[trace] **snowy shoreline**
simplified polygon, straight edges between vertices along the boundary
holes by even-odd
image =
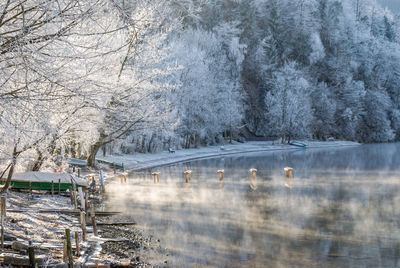
[[[227,144],[222,146],[217,146],[201,147],[197,149],[187,149],[177,150],[173,153],[166,151],[153,154],[139,154],[139,153],[128,155],[110,155],[103,157],[98,155],[95,159],[123,164],[127,171],[137,171],[184,162],[201,159],[237,154],[257,152],[289,151],[303,149],[301,148],[289,145],[275,144],[271,141],[256,141],[252,142]],[[362,145],[360,143],[348,141],[307,141],[308,147],[305,149],[341,147]]]

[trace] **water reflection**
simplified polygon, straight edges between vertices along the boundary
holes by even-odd
[[[130,174],[128,186],[116,184],[109,188],[109,209],[118,209],[136,218],[138,223],[159,238],[171,254],[168,264],[172,267],[287,267],[295,266],[312,267],[395,267],[400,265],[400,205],[400,182],[399,169],[400,165],[399,144],[383,144],[337,149],[319,149],[288,152],[248,154],[221,159],[217,158],[159,168],[163,178],[155,187],[149,172]],[[287,177],[283,171],[283,167],[293,167],[297,177]],[[191,179],[186,183],[182,175],[185,170],[191,170]],[[253,181],[248,167],[257,168],[257,174]],[[216,172],[224,169],[223,181],[218,179]]]

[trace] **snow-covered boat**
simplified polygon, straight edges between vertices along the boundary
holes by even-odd
[[[17,173],[12,176],[11,183],[11,187],[15,189],[29,189],[30,187],[34,190],[51,190],[53,185],[55,192],[60,188],[61,191],[64,191],[72,187],[72,183],[76,183],[76,187],[87,187],[89,186],[86,180],[75,176],[71,174],[67,173],[63,173],[29,172],[23,173]],[[6,180],[5,178],[2,178],[0,184],[4,184]]]
[[[304,147],[309,146],[307,144],[302,142],[296,141],[291,141],[289,144],[293,146],[302,147]]]

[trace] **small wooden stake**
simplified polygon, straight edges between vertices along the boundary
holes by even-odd
[[[73,196],[72,187],[69,188],[71,203],[71,205],[75,205],[74,204]]]
[[[78,187],[78,189],[81,205],[80,203],[81,210],[84,210],[85,208],[85,201],[82,189],[82,187]]]
[[[85,241],[86,241],[86,225],[85,214],[84,212],[80,212],[81,227],[82,231],[82,240]]]
[[[73,268],[73,262],[72,249],[71,240],[70,229],[65,229],[66,240],[67,246],[68,265],[69,268]]]
[[[6,216],[6,198],[5,196],[1,196],[0,200],[1,204],[1,216]]]
[[[58,195],[62,194],[61,193],[61,181],[59,178],[58,183]]]
[[[1,246],[3,250],[4,248],[4,216],[1,216]]]
[[[248,171],[250,171],[253,179],[257,178],[256,177],[257,169],[252,168]]]
[[[32,241],[29,241],[28,252],[29,260],[29,264],[30,268],[34,268],[36,267],[35,260],[34,245],[33,247]]]
[[[91,220],[93,228],[94,234],[96,236],[98,236],[97,226],[95,218],[95,209],[92,203],[91,207],[90,216],[91,216]]]
[[[154,172],[150,174],[153,176],[153,180],[154,184],[157,183],[159,183],[159,176],[160,172]]]
[[[85,188],[85,211],[87,215],[88,212],[88,203],[89,193],[88,188]]]
[[[224,170],[217,170],[217,172],[219,175],[219,180],[222,181],[223,180],[223,176]]]
[[[54,183],[52,180],[51,185],[51,193],[54,198]]]
[[[80,252],[79,239],[79,233],[77,232],[75,232],[75,239],[76,251],[76,255],[79,256],[80,256]]]
[[[63,240],[63,262],[67,262],[68,260],[67,247],[66,240]]]
[[[190,170],[188,170],[184,172],[185,176],[185,179],[186,183],[187,183],[191,181],[191,175],[192,171]]]

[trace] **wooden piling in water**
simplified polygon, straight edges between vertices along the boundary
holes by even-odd
[[[185,174],[185,179],[186,183],[190,182],[191,180],[191,175],[192,171],[191,170],[187,170],[183,173]]]
[[[54,182],[52,179],[51,186],[51,194],[53,198],[54,196]]]
[[[292,176],[293,168],[289,167],[285,167],[284,169],[286,176],[285,186],[289,188],[292,186]]]
[[[66,228],[68,229],[65,229],[66,242],[67,250],[68,266],[69,268],[73,268],[73,260],[72,251],[71,238],[70,229]]]
[[[58,183],[58,195],[62,194],[61,193],[61,181],[59,178]]]
[[[159,183],[159,176],[160,172],[152,172],[151,175],[153,176],[153,180],[154,184],[157,183]]]
[[[250,171],[253,179],[257,178],[256,177],[257,169],[252,168],[248,171]]]
[[[224,170],[217,170],[217,172],[219,175],[219,180],[222,181],[223,180],[223,176]]]
[[[292,178],[292,176],[293,168],[289,167],[285,167],[284,170],[286,174],[287,179],[288,178]]]

